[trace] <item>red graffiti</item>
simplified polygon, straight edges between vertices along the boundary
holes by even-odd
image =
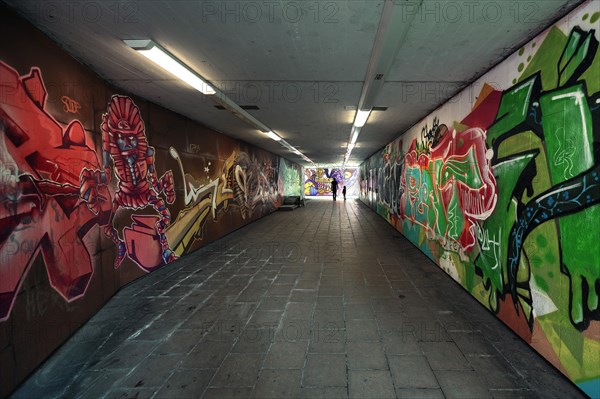
[[[93,213],[97,213],[100,199],[98,190],[109,183],[113,170],[117,178],[117,189],[113,198],[112,211],[104,231],[113,241],[118,249],[114,265],[117,269],[127,253],[135,252],[119,235],[112,223],[115,214],[119,208],[139,210],[151,205],[160,216],[155,225],[157,238],[162,250],[162,258],[165,264],[178,258],[169,247],[165,234],[166,228],[170,223],[171,215],[160,194],[164,194],[167,203],[172,204],[175,199],[173,176],[170,170],[158,179],[154,164],[154,148],[148,145],[144,124],[138,108],[130,97],[114,95],[108,106],[108,112],[102,115],[102,132],[104,169],[83,168],[80,178],[81,185],[80,190],[81,197]]]
[[[451,241],[457,243],[460,251],[468,252],[474,246],[476,239],[475,223],[479,220],[485,220],[494,210],[497,198],[497,184],[486,155],[485,132],[477,127],[463,132],[450,131],[445,133],[436,145],[430,148],[419,148],[415,139],[405,157],[405,170],[402,180],[403,192],[401,202],[401,216],[425,227],[431,236],[452,249]]]
[[[99,200],[96,214],[92,213],[79,199],[79,175],[84,168],[96,169],[100,166],[91,140],[79,121],[73,121],[65,128],[45,111],[47,94],[39,68],[32,68],[28,75],[21,76],[13,69],[0,61],[0,89],[3,95],[0,105],[0,125],[3,130],[3,141],[0,146],[0,166],[2,170],[0,220],[0,320],[5,320],[9,317],[15,298],[32,263],[41,253],[51,286],[67,301],[72,301],[85,293],[93,272],[93,267],[86,237],[95,224],[105,224],[110,214],[110,194],[105,186],[99,192]]]

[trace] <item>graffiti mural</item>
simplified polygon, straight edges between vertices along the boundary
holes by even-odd
[[[75,300],[84,294],[90,282],[94,269],[91,263],[90,250],[83,240],[95,224],[106,224],[110,216],[110,194],[106,187],[98,187],[95,213],[79,200],[79,177],[84,168],[97,169],[100,165],[93,143],[78,120],[74,120],[64,127],[45,111],[47,93],[39,68],[32,68],[28,74],[21,76],[13,69],[0,61],[0,72],[4,97],[0,105],[0,124],[3,134],[0,161],[2,168],[2,204],[1,211],[2,233],[0,241],[0,322],[8,318],[24,278],[32,263],[39,254],[43,257],[50,284],[66,301]]]
[[[185,208],[180,211],[175,221],[168,228],[166,234],[168,243],[179,257],[193,250],[204,237],[204,226],[209,219],[218,220],[218,214],[235,208],[243,220],[259,217],[263,214],[276,210],[282,199],[282,195],[273,183],[275,168],[266,157],[262,162],[243,152],[235,152],[230,155],[225,162],[219,176],[203,184],[185,171],[180,155],[175,148],[171,147],[169,151],[171,156],[178,162],[183,180],[185,203]],[[299,186],[299,178],[295,184]]]
[[[361,200],[384,217],[473,295],[592,397],[600,397],[600,239],[600,71],[599,33],[588,17],[594,13],[593,2],[587,2],[564,20],[549,29],[475,83],[480,92],[476,99],[468,98],[468,89],[363,163],[360,168]],[[471,110],[466,116],[459,113],[467,100]]]
[[[331,185],[332,178],[335,178],[338,182],[340,193],[344,185],[347,187],[347,196],[358,196],[359,192],[358,173],[358,169],[352,168],[341,169],[337,168],[330,169],[326,168],[307,168],[305,171],[304,192],[306,196],[332,196]]]
[[[75,61],[69,59],[49,40],[45,45],[61,55],[64,62],[50,63],[48,68],[33,67],[20,71],[5,59],[15,60],[15,55],[0,50],[0,174],[0,337],[0,370],[13,370],[0,384],[0,396],[8,395],[23,379],[124,284],[166,265],[177,267],[175,260],[279,208],[285,195],[302,194],[302,166],[268,152],[219,134],[141,99],[119,94]],[[82,79],[78,87],[95,89],[90,92],[63,91],[75,86],[58,84],[68,75],[75,81]],[[36,65],[37,51],[23,51],[17,65]],[[53,323],[53,342],[42,337],[48,323]],[[177,135],[169,134],[169,123],[176,123]],[[18,38],[26,49],[30,40],[25,35]]]
[[[136,242],[128,240],[128,246],[120,237],[112,222],[117,211],[121,208],[137,210],[151,206],[160,215],[155,224],[156,235],[144,235],[150,240],[157,239],[160,246],[162,262],[169,263],[176,259],[166,240],[165,229],[170,224],[170,213],[159,194],[164,194],[167,204],[172,204],[175,199],[174,185],[172,172],[168,171],[158,179],[154,166],[154,148],[148,145],[144,125],[139,109],[130,97],[114,95],[109,103],[108,112],[102,115],[102,149],[104,169],[98,170],[83,168],[80,177],[80,195],[93,213],[98,213],[99,205],[98,186],[109,184],[113,168],[117,181],[117,188],[113,196],[111,213],[104,231],[113,241],[117,249],[114,267],[118,268],[127,253],[131,253],[137,247],[145,248],[147,245],[138,239]]]
[[[496,202],[496,182],[486,158],[485,133],[478,127],[459,133],[455,131],[447,132],[447,128],[442,125],[445,132],[435,144],[420,145],[415,140],[405,155],[404,171],[401,182],[403,192],[400,201],[400,216],[424,227],[427,231],[430,239],[437,239],[442,245],[454,249],[458,248],[462,254],[471,250],[476,241],[475,226],[479,220],[485,220],[494,210]]]
[[[176,200],[174,174],[169,169],[159,177],[155,167],[155,150],[148,142],[145,125],[139,108],[129,96],[113,95],[101,117],[101,157],[96,150],[92,138],[79,120],[72,120],[65,127],[46,111],[47,93],[40,69],[34,68],[23,77],[5,63],[0,62],[0,73],[3,77],[4,101],[0,102],[0,121],[3,131],[0,165],[2,172],[2,232],[0,246],[2,265],[0,272],[0,321],[8,320],[17,294],[31,264],[40,253],[43,258],[51,285],[67,302],[84,296],[94,271],[90,254],[98,250],[99,245],[85,238],[98,225],[115,246],[114,268],[118,269],[126,257],[145,272],[149,272],[199,247],[207,217],[217,220],[220,212],[235,212],[243,223],[277,210],[284,191],[299,191],[301,182],[298,166],[265,152],[233,150],[215,177],[204,184],[185,171],[179,152],[173,146],[168,151],[178,164],[184,193],[184,205],[172,222],[169,208]],[[120,210],[137,211],[130,216],[130,223],[120,231],[114,226]],[[279,176],[280,165],[285,163],[284,176]],[[150,208],[155,212],[149,215],[145,208]],[[204,172],[212,173],[208,165]]]
[[[302,183],[302,168],[300,168],[285,159],[281,159],[279,171],[279,175],[281,180],[280,186],[284,188],[284,191],[281,193],[285,196],[303,196]]]

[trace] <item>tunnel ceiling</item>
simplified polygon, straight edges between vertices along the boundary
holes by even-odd
[[[217,110],[215,102],[169,75],[124,44],[122,39],[152,39],[168,50],[240,105],[259,107],[248,112],[314,161],[321,164],[341,164],[356,111],[346,108],[358,106],[365,83],[375,82],[377,71],[368,65],[388,64],[376,90],[371,88],[372,106],[387,107],[386,111],[374,111],[359,137],[349,163],[358,163],[399,135],[581,2],[577,0],[494,1],[398,1],[386,5],[385,1],[368,0],[318,1],[99,1],[95,2],[6,0],[7,4],[56,41],[69,53],[115,86],[186,116],[216,130],[308,165],[300,158],[226,110]]]

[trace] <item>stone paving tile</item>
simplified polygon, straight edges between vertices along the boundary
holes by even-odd
[[[260,374],[254,390],[252,394],[252,398],[261,399],[297,398],[299,396],[301,383],[301,370],[262,370]]]
[[[286,319],[285,317],[275,331],[275,335],[274,340],[277,342],[293,342],[307,340],[311,337],[311,330],[310,321],[305,319]]]
[[[380,343],[360,342],[355,342],[347,346],[348,364],[348,368],[354,370],[362,370],[366,369],[371,370],[388,370],[388,365],[382,345]]]
[[[343,297],[331,297],[318,297],[317,302],[316,309],[321,310],[330,310],[343,311]]]
[[[303,380],[303,386],[347,386],[345,356],[344,354],[308,354],[307,361],[304,371]]]
[[[388,356],[388,361],[391,372],[394,379],[394,383],[397,388],[438,388],[439,385],[433,372],[424,356]]]
[[[351,370],[349,373],[349,397],[352,399],[377,399],[396,398],[394,387],[389,371],[373,370],[375,371],[358,370]]]
[[[153,351],[157,344],[153,342],[137,341],[129,341],[120,346],[115,352],[103,358],[104,359],[91,368],[97,370],[105,370],[124,369],[129,370],[137,365]]]
[[[293,288],[293,284],[273,284],[267,291],[267,295],[270,296],[288,296],[291,292]]]
[[[490,393],[494,399],[535,399],[548,398],[546,397],[540,396],[535,392],[528,389],[519,389],[515,390],[511,389],[506,390],[502,389],[490,389]],[[558,395],[557,398],[561,398]]]
[[[180,329],[189,329],[200,330],[204,332],[208,331],[213,324],[219,317],[220,314],[217,312],[211,312],[200,309],[190,316],[184,323],[180,325]],[[169,324],[166,326],[173,326],[172,322],[161,322]],[[154,329],[153,325],[151,329]],[[167,334],[163,334],[163,336]]]
[[[532,390],[541,398],[583,398],[587,397],[580,390],[574,390],[571,382],[563,377],[559,371],[553,368],[548,367],[544,373],[534,368],[519,369],[519,372],[523,374],[524,380],[528,382]],[[530,354],[529,357],[539,356],[535,354]],[[544,359],[535,359],[539,361]]]
[[[177,354],[188,354],[196,345],[202,341],[203,337],[202,331],[194,330],[177,330],[170,335],[163,343],[159,345],[155,351],[155,353],[160,355]]]
[[[348,399],[348,392],[346,387],[304,387],[301,389],[301,393],[300,397],[303,399]]]
[[[291,293],[290,298],[290,302],[298,302],[313,303],[316,301],[317,293],[316,289],[294,289]]]
[[[183,358],[180,367],[185,369],[190,368],[196,368],[200,369],[211,368],[218,368],[232,348],[234,342],[203,342],[198,344],[190,354]]]
[[[346,341],[346,334],[344,329],[320,329],[318,330],[313,330],[311,336],[309,347],[309,353],[345,353],[348,344]]]
[[[14,393],[14,398],[62,397],[83,398],[155,398],[169,397],[224,398],[274,397],[301,398],[396,397],[400,398],[491,397],[496,399],[584,397],[577,389],[389,225],[369,209],[355,201],[340,203],[312,201],[304,208],[263,218],[177,261],[126,286],[61,349]],[[265,242],[277,244],[268,252],[262,246]],[[91,345],[80,338],[94,336]],[[292,245],[295,252],[285,254]]]
[[[346,325],[347,337],[349,341],[370,341],[379,340],[379,335],[376,320],[347,320]]]
[[[167,399],[171,398],[175,399],[196,398],[206,389],[210,380],[214,373],[214,370],[179,370],[172,374],[170,378],[165,382],[163,388],[156,393],[155,399]]]
[[[220,313],[219,318],[221,320],[248,320],[256,308],[256,304],[244,302],[245,303],[236,303],[231,305],[224,311]]]
[[[423,352],[419,343],[413,335],[400,332],[381,333],[382,340],[386,354],[391,355],[423,355]]]
[[[316,290],[319,288],[319,281],[320,280],[317,279],[313,280],[297,280],[294,289]]]
[[[322,310],[317,308],[312,318],[312,325],[314,329],[345,329],[344,317],[344,313],[339,310]]]
[[[258,310],[266,311],[267,310],[285,310],[286,305],[288,301],[288,296],[270,296],[268,297],[264,297],[261,301]]]
[[[287,304],[285,309],[284,318],[289,320],[290,319],[303,319],[307,320],[311,318],[312,312],[314,307],[313,303],[291,302]]]
[[[129,388],[120,388],[112,390],[104,399],[150,399],[154,397],[156,393],[156,389]]]
[[[420,346],[430,365],[433,370],[471,370],[472,366],[459,349],[454,342],[420,342]]]
[[[410,388],[396,388],[396,397],[399,399],[446,399],[441,389],[436,389],[426,388],[422,389]]]
[[[249,321],[248,325],[251,326],[266,328],[271,327],[276,327],[282,319],[284,312],[282,311],[255,311],[252,317]]]
[[[164,356],[158,355],[152,355],[145,359],[128,375],[117,384],[119,387],[126,388],[136,388],[161,387],[164,382],[173,372],[173,371],[181,361],[181,357],[177,355],[168,355]]]
[[[454,342],[465,356],[500,356],[499,352],[494,347],[485,337],[481,332],[476,331],[454,330],[448,330],[447,328],[448,333]]]
[[[492,398],[487,388],[483,385],[476,372],[465,370],[439,370],[434,372],[446,398],[451,399],[477,399]]]
[[[246,323],[245,321],[233,320],[220,320],[215,322],[211,328],[204,336],[201,342],[231,342],[235,341],[242,331]]]
[[[254,387],[258,375],[260,366],[264,358],[264,354],[231,354],[227,356],[211,382],[210,386],[219,387]]]
[[[291,275],[280,273],[274,281],[274,285],[277,284],[290,284],[293,286],[298,278],[299,277],[295,275]]]
[[[370,298],[371,298],[368,293],[355,293],[345,292],[347,291],[345,288],[344,297],[344,304],[369,304],[370,302]]]
[[[73,397],[77,399],[96,399],[109,392],[116,383],[122,374],[121,372],[107,371],[97,372],[91,371],[87,373],[90,378],[90,382],[81,385],[76,382],[73,387],[68,387],[64,396],[61,389],[54,397]],[[48,394],[47,392],[34,396],[20,393],[23,391],[18,391],[13,397],[28,399],[42,397]],[[98,372],[98,375],[92,375]]]
[[[302,369],[304,366],[307,349],[307,341],[298,341],[294,342],[276,342],[271,345],[267,354],[263,367],[269,369]]]
[[[345,309],[344,315],[346,320],[361,319],[375,319],[375,314],[369,304],[344,304],[344,311]]]
[[[247,328],[242,332],[238,338],[238,340],[232,349],[232,353],[266,353],[274,340],[275,329],[271,328]]]
[[[201,399],[245,399],[249,398],[252,392],[252,388],[247,387],[243,388],[212,387],[209,387],[205,392]]]
[[[334,297],[343,296],[343,287],[340,285],[325,285],[323,281],[326,279],[324,277],[321,281],[322,285],[319,287],[318,296],[321,297]]]
[[[508,363],[503,358],[495,356],[467,356],[468,361],[479,376],[483,383],[490,389],[502,389],[506,390],[513,389],[523,389],[527,388],[526,383]]]

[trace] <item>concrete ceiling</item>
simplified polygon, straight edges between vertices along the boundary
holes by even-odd
[[[482,1],[472,2],[433,0],[395,1],[386,5],[386,0],[300,1],[189,1],[68,1],[2,0],[56,41],[68,52],[112,84],[188,117],[216,130],[274,152],[305,165],[302,159],[225,110],[216,109],[212,100],[172,77],[124,44],[122,39],[151,39],[160,44],[230,97],[237,105],[256,105],[260,109],[248,112],[318,164],[341,164],[355,114],[344,106],[358,106],[364,84],[375,78],[368,75],[369,66],[386,57],[390,60],[383,84],[375,92],[371,106],[389,107],[386,111],[375,111],[361,133],[349,163],[357,164],[410,127],[560,17],[582,2],[577,0]],[[395,44],[373,53],[377,37],[397,34],[402,32]],[[387,25],[381,25],[383,9],[395,11]]]

